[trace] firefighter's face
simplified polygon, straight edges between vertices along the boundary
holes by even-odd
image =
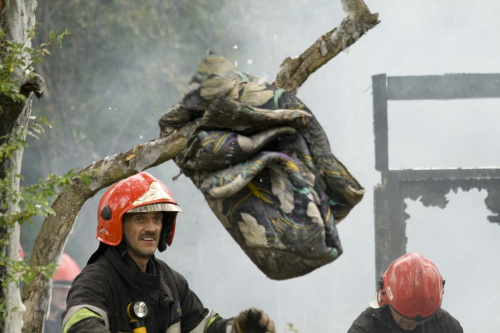
[[[123,231],[129,254],[134,260],[139,259],[149,259],[150,256],[154,254],[158,246],[162,226],[163,212],[143,212],[141,213],[125,213],[123,220]]]
[[[402,316],[397,313],[391,308],[391,312],[394,320],[397,325],[404,330],[409,331],[411,331],[415,329],[421,322],[419,322],[415,320],[409,319]]]

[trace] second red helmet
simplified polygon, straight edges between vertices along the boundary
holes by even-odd
[[[62,253],[61,263],[53,277],[53,282],[71,283],[75,278],[81,271],[79,265],[66,253]]]
[[[431,317],[441,306],[443,296],[444,284],[443,279],[435,264],[418,253],[411,252],[395,260],[389,267],[381,279],[379,288],[377,294],[377,303],[381,307],[388,305],[399,314],[407,318],[418,320],[422,320]]]
[[[172,194],[165,184],[147,172],[141,172],[115,183],[109,188],[102,197],[99,204],[97,214],[98,222],[96,238],[101,242],[113,246],[118,245],[122,240],[122,223],[123,215],[128,212],[146,212],[159,211],[170,212],[170,214],[164,214],[161,240],[158,247],[160,251],[164,250],[167,244],[171,245],[175,231],[175,224],[177,212],[183,212],[174,199]]]

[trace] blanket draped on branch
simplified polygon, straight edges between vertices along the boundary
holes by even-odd
[[[240,71],[230,62],[224,58],[211,53],[204,58],[178,104],[163,115],[159,122],[162,137],[168,135],[174,131],[194,121],[198,127],[188,141],[187,149],[176,156],[175,161],[181,170],[202,192],[211,209],[233,238],[262,272],[272,279],[281,280],[300,276],[335,260],[343,252],[336,226],[363,197],[364,189],[337,158],[332,154],[327,137],[318,121],[304,103],[291,93],[278,88],[259,78]]]

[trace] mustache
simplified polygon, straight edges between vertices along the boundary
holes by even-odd
[[[144,237],[151,237],[156,239],[157,238],[157,234],[154,232],[146,232],[142,234],[139,237],[140,239]]]

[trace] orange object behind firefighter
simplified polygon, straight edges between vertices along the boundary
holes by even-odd
[[[61,332],[61,313],[66,309],[66,300],[67,294],[75,277],[81,272],[81,269],[72,257],[66,253],[62,253],[61,262],[56,272],[53,277],[53,283],[49,317],[45,323],[44,333],[56,333]]]

